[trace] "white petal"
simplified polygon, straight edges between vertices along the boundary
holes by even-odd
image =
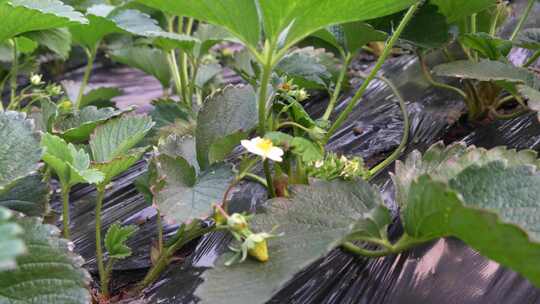
[[[267,157],[272,160],[278,162],[282,162],[282,157],[284,153],[285,152],[281,149],[277,147],[273,147],[268,153],[266,156]]]
[[[257,146],[256,142],[261,139],[259,138],[261,137],[257,137],[251,140],[243,140],[241,141],[241,145],[249,152],[257,155],[264,156],[263,152]]]

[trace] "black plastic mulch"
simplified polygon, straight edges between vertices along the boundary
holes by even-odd
[[[443,304],[464,303],[540,303],[540,291],[516,273],[484,258],[458,240],[450,238],[439,240],[399,255],[376,259],[356,258],[337,249],[300,273],[282,290],[277,293],[270,303],[433,303]],[[455,122],[464,109],[460,99],[446,92],[434,90],[423,79],[416,60],[408,55],[388,61],[383,70],[384,75],[393,80],[407,101],[411,122],[411,136],[406,152],[418,149],[422,151],[439,140],[462,140],[468,144],[489,148],[500,145],[521,149],[529,148],[540,151],[540,124],[534,115],[527,115],[508,121],[502,121],[478,127],[455,138]],[[327,148],[342,153],[360,155],[373,165],[397,147],[402,135],[403,121],[396,99],[383,83],[375,81],[344,127],[332,139]],[[149,266],[149,250],[156,234],[155,213],[133,186],[133,182],[145,169],[145,163],[141,162],[116,180],[107,193],[103,214],[104,231],[113,222],[135,223],[141,228],[129,244],[134,250],[133,257],[115,265],[116,288],[121,289],[141,278]],[[201,275],[226,247],[230,239],[219,232],[205,236],[178,255],[186,257],[183,262],[171,265],[161,279],[144,293],[142,303],[197,303],[192,293],[202,281]],[[88,268],[94,271],[94,190],[90,187],[79,187],[72,192],[72,232],[76,250],[86,259]],[[259,185],[246,184],[233,197],[237,208],[251,209],[264,200],[265,192]],[[389,207],[396,211],[388,175],[385,171],[374,180],[379,185]],[[315,100],[306,107],[315,115],[324,109],[324,100]],[[399,222],[391,227],[391,234],[399,235]],[[357,62],[355,68],[365,70],[365,63]],[[169,235],[173,234],[176,227],[167,225]],[[135,77],[138,73],[121,71]],[[231,76],[230,81],[237,82],[237,78]],[[155,83],[148,90],[155,90]],[[124,302],[133,303],[135,298]]]

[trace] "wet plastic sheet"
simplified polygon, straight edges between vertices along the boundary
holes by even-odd
[[[519,276],[480,256],[456,239],[442,239],[402,255],[377,259],[363,259],[354,257],[337,250],[297,275],[289,285],[275,296],[271,303],[533,303],[540,302],[540,292]],[[357,154],[374,161],[397,147],[401,138],[403,125],[401,114],[391,91],[378,81],[371,85],[362,102],[345,125],[330,142],[329,149],[346,153]],[[404,56],[393,60],[384,67],[384,74],[395,82],[407,101],[411,119],[411,138],[408,149],[424,149],[442,138],[463,108],[462,103],[455,97],[443,91],[435,91],[426,85],[413,58]],[[130,242],[134,252],[133,257],[116,265],[115,273],[120,279],[137,280],[149,265],[149,249],[156,235],[155,213],[132,186],[132,181],[144,171],[146,165],[142,162],[117,180],[108,192],[104,205],[103,220],[105,228],[116,221],[139,224],[140,230]],[[172,266],[157,283],[146,291],[145,298],[149,303],[197,303],[193,293],[202,280],[200,276],[206,267],[210,267],[231,239],[219,232],[203,237],[183,263]],[[521,148],[529,147],[540,149],[540,126],[532,116],[506,122],[500,122],[477,130],[465,138],[467,143],[489,147],[504,144]],[[93,188],[83,187],[73,191],[73,236],[77,250],[86,258],[89,269],[94,269],[94,253]],[[264,189],[253,185],[246,185],[234,196],[234,206],[252,210],[264,197]],[[386,174],[382,174],[377,180],[390,206],[395,211],[392,201],[392,190]],[[308,108],[313,113],[320,111],[322,103],[313,102]],[[173,234],[175,226],[166,229]],[[397,223],[393,230],[400,230]]]
[[[465,303],[540,303],[540,291],[517,274],[479,255],[458,240],[449,238],[436,241],[400,255],[376,259],[356,258],[337,249],[300,273],[282,290],[269,303],[435,303],[442,304]],[[385,65],[383,73],[394,82],[407,101],[411,124],[411,137],[406,152],[416,149],[423,150],[435,142],[444,138],[463,109],[463,105],[456,96],[430,88],[423,78],[415,58],[403,55]],[[355,110],[343,128],[332,139],[327,148],[343,153],[361,155],[372,165],[396,148],[402,136],[403,120],[396,100],[389,89],[381,82],[376,81],[370,85],[362,102]],[[149,266],[149,249],[156,236],[155,213],[136,191],[132,184],[133,180],[145,170],[145,163],[141,162],[117,180],[107,194],[103,214],[104,228],[117,221],[140,225],[139,231],[129,244],[134,250],[134,257],[115,265],[115,276],[125,283],[138,280]],[[222,232],[204,236],[196,245],[186,249],[184,261],[171,266],[161,279],[144,293],[144,303],[195,303],[199,300],[192,295],[202,281],[201,274],[215,261],[231,239]],[[462,139],[467,143],[489,148],[499,145],[540,150],[540,125],[533,114],[531,115],[478,128]],[[86,259],[89,268],[94,270],[94,230],[93,197],[96,193],[90,186],[73,190],[72,216],[73,236],[76,248]],[[264,189],[257,185],[245,184],[235,194],[231,205],[243,210],[252,209],[264,199]],[[386,171],[374,180],[379,185],[389,206],[394,212],[398,209],[393,202],[393,190]],[[324,111],[325,104],[322,99],[308,104],[308,111],[315,115]],[[391,229],[391,236],[400,235],[400,226],[397,221]],[[122,85],[128,88],[135,82],[137,73],[132,73],[127,83]],[[156,84],[145,83],[148,92],[157,92]],[[358,62],[354,68],[365,70],[364,63]],[[176,227],[168,225],[167,232],[172,235]],[[337,109],[341,110],[349,98],[345,98]],[[237,78],[228,78],[236,83]],[[125,300],[129,304],[135,300]]]

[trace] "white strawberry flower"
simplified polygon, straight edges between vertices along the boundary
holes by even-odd
[[[282,156],[284,155],[284,151],[281,148],[274,146],[271,140],[258,137],[256,137],[250,140],[242,140],[241,143],[244,148],[249,152],[260,156],[264,159],[269,159],[276,162],[282,162]]]

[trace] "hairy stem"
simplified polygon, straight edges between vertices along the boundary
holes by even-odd
[[[261,76],[261,80],[259,86],[258,108],[259,124],[259,132],[262,137],[266,132],[266,107],[268,91],[268,87],[270,83],[270,79],[272,71],[272,58],[273,50],[270,44],[266,43],[264,51],[264,58],[265,60],[263,68],[263,72]]]
[[[530,66],[538,60],[539,57],[540,59],[540,50],[538,50],[531,56],[523,66],[524,67],[528,67]]]
[[[420,52],[416,52],[419,59],[419,63],[423,72],[424,76],[432,86],[452,91],[456,92],[458,94],[465,99],[467,99],[468,98],[466,93],[462,90],[456,87],[440,82],[436,81],[433,77],[426,62],[424,55]]]
[[[256,182],[257,182],[265,187],[268,187],[267,183],[265,179],[259,176],[252,173],[246,173],[245,176],[245,178],[247,178],[251,179]]]
[[[324,120],[328,120],[334,109],[338,99],[341,93],[342,85],[343,82],[347,73],[350,63],[352,59],[352,55],[351,53],[347,53],[346,57],[344,59],[343,65],[340,72],[337,82],[336,86],[333,93],[326,110],[322,118]]]
[[[529,0],[527,6],[520,19],[509,39],[509,40],[514,41],[517,36],[523,27],[530,13],[533,6],[534,6],[535,0]]]
[[[184,224],[178,229],[180,230],[176,233],[182,236],[172,244],[159,253],[160,255],[155,263],[141,282],[136,288],[137,292],[147,287],[156,280],[158,279],[161,274],[169,264],[174,253],[191,241],[211,231],[216,227],[203,227],[199,221],[195,221],[189,224]]]
[[[175,86],[176,91],[178,95],[182,100],[182,102],[186,103],[187,106],[187,104],[184,92],[185,90],[185,85],[182,79],[178,66],[176,59],[176,55],[174,50],[171,50],[167,56],[168,58],[169,64],[173,78]]]
[[[188,54],[182,50],[180,50],[180,61],[182,65],[182,71],[186,84],[187,95],[189,100],[190,105],[190,109],[191,108],[193,92],[193,86],[192,84],[188,84],[189,82],[189,71]],[[194,20],[193,18],[188,18],[184,34],[190,36],[193,28]]]
[[[495,16],[493,17],[491,21],[489,34],[492,36],[496,36],[497,27],[502,10],[503,10],[506,8],[502,5],[501,5],[497,7]]]
[[[474,34],[477,32],[477,14],[475,13],[476,14],[472,14],[470,18],[471,24],[471,33]],[[478,62],[478,52],[475,50],[471,50],[472,54],[473,57],[475,62]]]
[[[156,221],[158,232],[158,251],[160,254],[163,250],[164,246],[164,239],[163,226],[160,209],[156,208],[156,213],[157,211],[156,217]]]
[[[76,109],[80,109],[80,107],[84,93],[88,84],[92,70],[93,70],[94,63],[98,47],[99,43],[91,50],[85,48],[85,52],[87,57],[87,62],[84,73],[83,78],[81,82],[77,99],[75,102],[75,107]]]
[[[386,84],[393,92],[393,93],[398,100],[399,104],[403,117],[404,122],[404,126],[403,135],[400,144],[396,150],[387,158],[382,162],[373,168],[369,172],[370,176],[374,176],[393,162],[399,157],[404,150],[408,142],[410,130],[410,122],[406,104],[403,97],[397,88],[390,80],[382,76],[377,77]]]
[[[270,199],[271,198],[277,197],[276,196],[275,188],[274,188],[272,176],[268,159],[267,159],[263,161],[263,166],[266,180],[267,188],[269,195]]]
[[[306,132],[307,132],[311,131],[307,128],[295,122],[291,121],[287,121],[287,122],[280,123],[277,128],[278,130],[285,127],[291,127],[298,128]]]
[[[388,250],[387,249],[377,250],[370,250],[359,247],[350,242],[346,242],[342,244],[341,243],[341,248],[350,253],[360,256],[371,257],[373,258],[386,256],[392,253]]]
[[[69,205],[70,187],[62,187],[61,191],[62,193],[63,208],[62,212],[63,228],[63,237],[66,239],[70,239],[70,226],[69,228],[70,218]]]
[[[95,212],[95,230],[96,252],[96,260],[98,268],[101,286],[101,291],[104,296],[107,297],[109,296],[108,283],[108,276],[105,268],[102,244],[101,229],[101,214],[105,191],[104,186],[97,186],[97,198]]]
[[[395,44],[406,27],[407,25],[413,17],[418,8],[422,5],[423,1],[419,1],[410,7],[392,36],[385,46],[383,52],[368,76],[359,89],[350,101],[348,105],[343,112],[339,115],[337,119],[331,127],[325,139],[327,143],[330,138],[342,125],[359,102],[367,89],[370,83],[375,77],[390,54]]]
[[[176,58],[176,54],[175,50],[171,50],[167,55],[169,66],[173,79],[175,86],[176,92],[185,104],[190,108],[186,96],[186,84],[183,78],[178,65]],[[168,32],[175,33],[174,24],[176,17],[172,16],[167,16],[167,28]]]
[[[407,250],[413,247],[428,241],[429,240],[422,240],[413,238],[406,234],[403,234],[399,240],[395,244],[391,244],[388,242],[380,242],[382,244],[374,243],[378,245],[382,245],[383,249],[377,250],[371,250],[363,248],[357,246],[351,242],[345,242],[340,245],[344,250],[353,254],[358,255],[370,257],[379,257],[386,256],[392,254],[398,254]]]
[[[18,68],[19,64],[18,59],[18,45],[16,40],[12,39],[12,64],[11,70],[10,87],[10,108],[16,104],[16,94],[17,84]]]

